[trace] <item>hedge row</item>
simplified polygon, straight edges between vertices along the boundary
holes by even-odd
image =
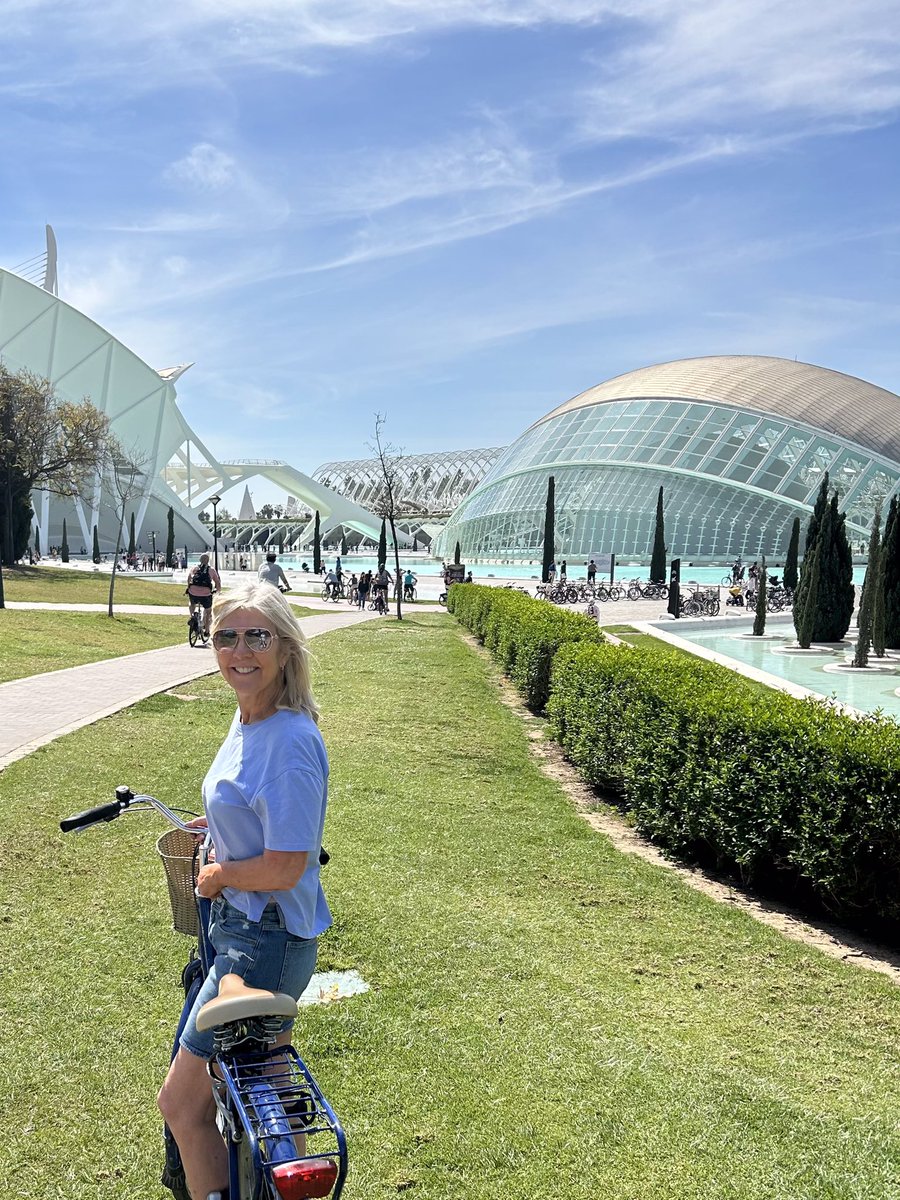
[[[555,654],[563,644],[582,642],[601,644],[604,640],[596,622],[580,614],[561,610],[549,602],[535,600],[521,592],[509,589],[458,583],[449,589],[448,609],[482,641],[519,689],[529,707],[535,711],[543,711],[549,696],[551,665]]]
[[[760,692],[725,668],[653,644],[634,647],[572,645],[563,647],[554,659],[548,714],[555,737],[592,785],[617,791],[643,833],[676,853],[738,870],[747,881],[767,887],[776,882],[792,885],[843,919],[900,921],[900,726],[879,717],[857,720],[841,715],[824,702],[798,700],[777,691]]]

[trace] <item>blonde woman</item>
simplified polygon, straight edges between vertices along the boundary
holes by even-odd
[[[197,892],[213,901],[209,931],[217,958],[196,1000],[157,1103],[178,1144],[193,1200],[228,1196],[227,1154],[217,1128],[207,1064],[213,1054],[212,1034],[198,1032],[195,1018],[201,1006],[217,994],[220,978],[229,972],[241,975],[250,986],[301,995],[314,971],[317,937],[332,923],[319,878],[319,859],[327,800],[328,758],[317,724],[318,710],[311,691],[308,648],[295,615],[279,590],[265,582],[247,582],[215,598],[212,616],[212,640],[221,674],[235,692],[238,707],[230,728],[204,780],[202,790],[205,816],[196,820],[197,829],[209,828],[215,860],[200,869]],[[286,1023],[281,1040],[288,1041],[290,1023]]]

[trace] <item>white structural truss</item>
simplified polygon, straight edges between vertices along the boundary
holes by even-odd
[[[398,456],[395,461],[400,493],[398,507],[401,516],[445,518],[471,493],[499,457],[503,448],[482,448],[462,451],[449,451],[413,456]],[[313,478],[329,488],[364,506],[378,508],[383,501],[384,479],[379,459],[372,458],[325,463],[314,472]]]
[[[77,402],[87,397],[109,418],[111,429],[128,455],[141,467],[144,483],[129,505],[134,512],[137,538],[148,548],[151,529],[159,545],[165,536],[169,508],[173,510],[177,546],[195,550],[210,545],[210,531],[198,518],[213,496],[255,476],[264,476],[301,500],[312,511],[319,510],[323,537],[338,527],[374,540],[379,536],[380,518],[281,461],[225,462],[218,460],[185,420],[177,405],[175,383],[191,364],[155,370],[94,321],[56,296],[56,247],[51,228],[47,226],[47,252],[19,268],[20,273],[0,269],[0,360],[12,371],[25,368],[49,380],[61,398]],[[61,544],[63,518],[67,519],[68,541],[74,553],[79,539],[89,549],[96,525],[102,551],[114,549],[118,525],[115,502],[106,483],[98,479],[90,494],[64,500],[42,492],[32,496],[41,547]],[[311,517],[298,520],[295,541],[308,541],[312,534]]]

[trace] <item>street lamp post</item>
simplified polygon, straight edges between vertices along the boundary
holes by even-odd
[[[214,547],[214,568],[218,573],[218,546],[217,541],[218,537],[217,530],[217,508],[218,504],[221,500],[221,496],[217,495],[210,498],[210,502],[213,507],[213,525]]]

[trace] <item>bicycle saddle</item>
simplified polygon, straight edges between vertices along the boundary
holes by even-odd
[[[236,1021],[243,1021],[254,1017],[273,1016],[292,1018],[297,1015],[297,1003],[290,995],[248,987],[240,976],[230,973],[223,976],[220,982],[218,996],[202,1006],[197,1016],[196,1026],[200,1032]]]

